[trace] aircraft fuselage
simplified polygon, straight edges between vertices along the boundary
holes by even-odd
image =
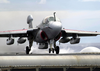
[[[54,21],[54,17],[52,16],[48,17],[47,17],[41,21],[43,22],[37,27],[39,28],[43,31],[49,40],[53,39],[61,32],[62,26],[62,25],[59,19],[57,18],[55,19],[58,19]]]

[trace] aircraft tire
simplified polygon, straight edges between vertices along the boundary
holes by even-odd
[[[57,55],[58,53],[59,55],[59,46],[56,46],[55,50]]]
[[[26,54],[29,54],[30,49],[28,48],[30,47],[26,46]]]
[[[52,48],[52,53],[54,53],[54,48]]]
[[[51,53],[51,48],[49,48],[49,53]]]
[[[51,51],[51,48],[49,48],[49,52],[50,54],[52,50],[52,53],[54,53],[54,49],[53,47]]]

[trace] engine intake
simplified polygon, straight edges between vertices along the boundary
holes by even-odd
[[[37,33],[35,40],[36,42],[41,43],[45,43],[48,39],[48,38],[45,32],[41,30],[40,29]]]
[[[47,40],[48,38],[44,31],[41,31],[40,35],[43,40]]]

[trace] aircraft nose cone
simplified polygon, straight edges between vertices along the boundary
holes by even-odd
[[[62,26],[61,22],[51,22],[50,21],[49,26],[54,32],[58,32],[61,31]]]
[[[52,21],[48,23],[48,26],[42,29],[46,34],[48,37],[48,39],[53,39],[61,32],[62,26],[61,22],[56,22]]]
[[[48,36],[51,38],[54,38],[55,37],[61,32],[62,26],[61,22],[50,22],[49,25],[50,30],[51,28],[50,33],[52,33]]]

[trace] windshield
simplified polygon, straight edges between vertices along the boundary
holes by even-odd
[[[54,17],[50,17],[49,16],[48,21],[54,21]],[[60,22],[60,21],[56,16],[56,21]]]
[[[48,21],[54,21],[54,17],[50,17],[49,16]]]
[[[45,24],[51,21],[54,21],[54,17],[52,16],[48,16],[50,17],[45,17],[47,18],[43,19],[42,23]],[[56,21],[60,22],[59,18],[56,17]]]

